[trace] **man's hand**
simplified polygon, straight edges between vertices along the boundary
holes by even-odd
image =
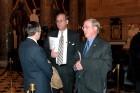
[[[79,70],[83,70],[83,68],[81,64],[81,61],[77,61],[75,65],[76,69]]]
[[[54,52],[55,48],[51,51],[51,56],[52,58],[56,58],[58,56],[58,52]]]

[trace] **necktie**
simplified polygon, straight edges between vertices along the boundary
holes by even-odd
[[[63,32],[61,32],[61,36],[59,40],[58,52],[57,63],[59,65],[61,65],[63,61],[63,53],[64,47],[63,49],[64,45],[64,41]]]
[[[86,55],[90,47],[89,42],[88,40],[87,43],[83,53],[83,57],[82,55],[83,59]]]

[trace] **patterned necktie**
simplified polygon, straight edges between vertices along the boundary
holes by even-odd
[[[58,52],[57,63],[59,65],[61,65],[63,61],[63,55],[64,45],[64,41],[63,32],[61,32],[61,36],[59,40]]]
[[[86,47],[85,47],[82,58],[86,58],[85,57],[90,47],[89,45],[89,41],[87,41]]]

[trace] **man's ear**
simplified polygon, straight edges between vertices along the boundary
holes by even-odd
[[[68,26],[69,21],[67,20],[66,21]]]
[[[99,27],[95,26],[93,28],[96,32],[98,28]]]
[[[35,32],[35,36],[36,36],[38,32]]]

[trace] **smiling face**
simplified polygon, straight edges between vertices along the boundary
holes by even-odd
[[[66,30],[68,22],[68,20],[66,19],[64,14],[59,14],[56,19],[56,23],[59,30],[62,31]]]
[[[97,27],[92,25],[92,21],[86,20],[88,21],[85,21],[82,29],[83,29],[85,37],[89,40],[90,40],[97,35]]]

